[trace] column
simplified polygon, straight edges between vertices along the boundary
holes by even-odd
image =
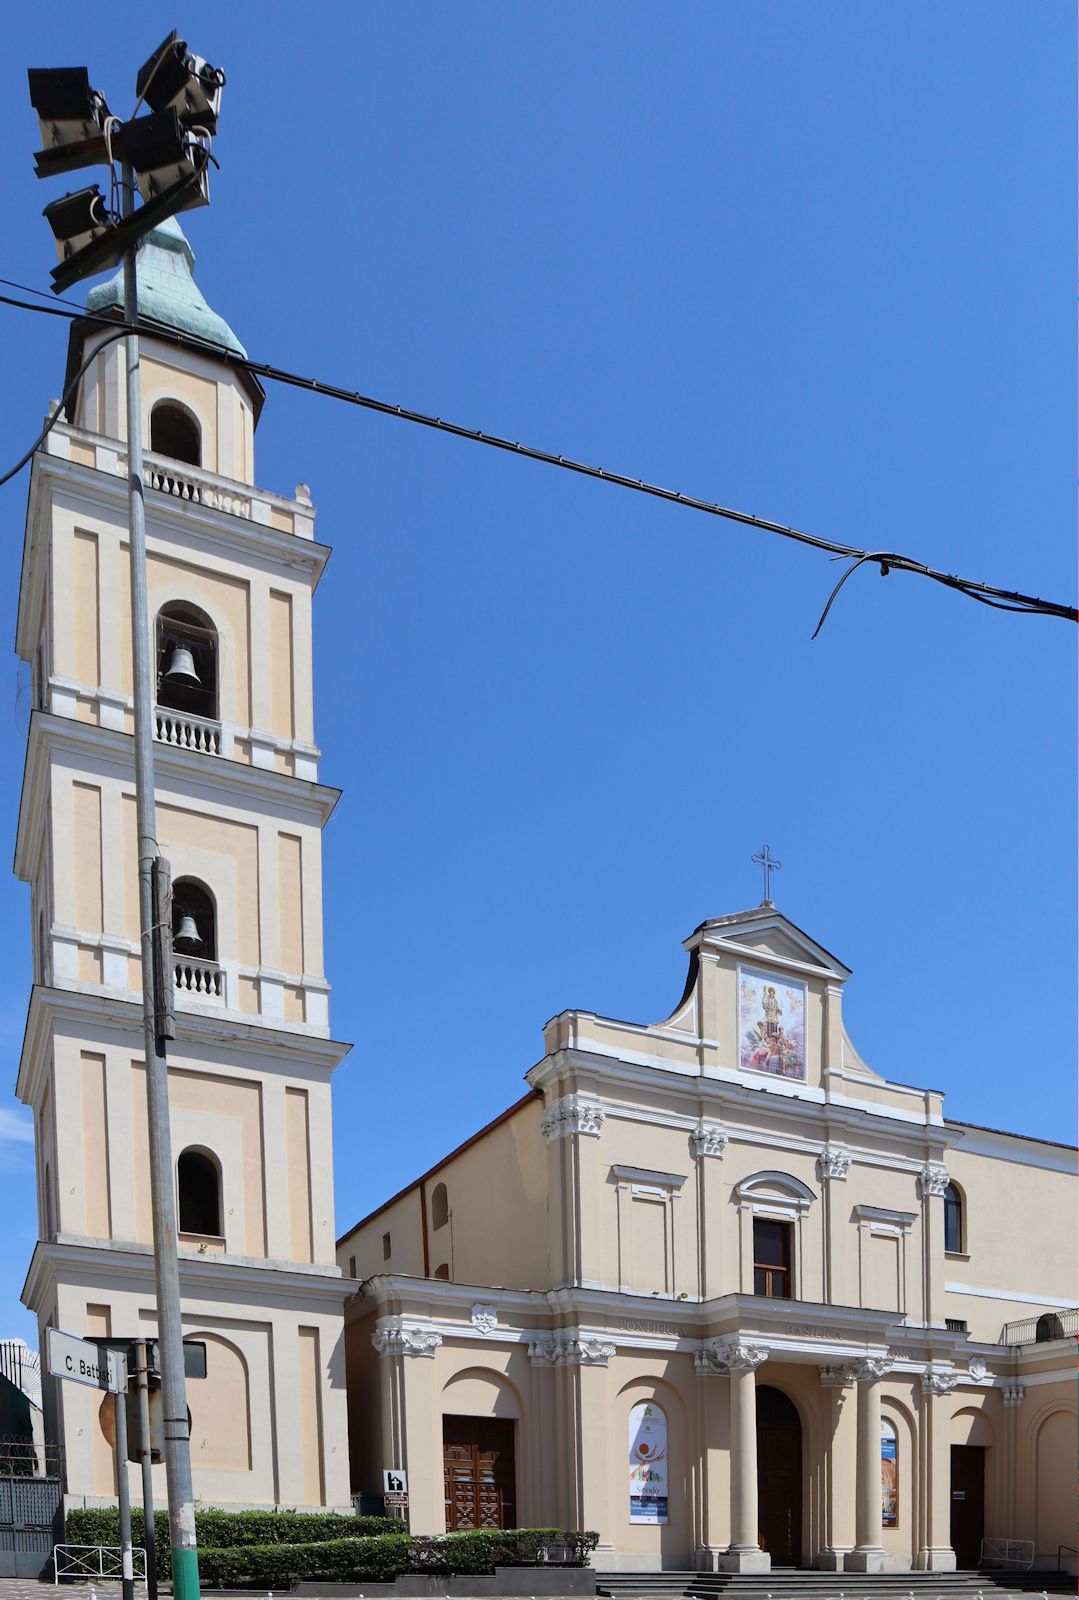
[[[856,1539],[854,1513],[856,1481],[854,1475],[857,1464],[855,1374],[849,1364],[821,1366],[820,1383],[827,1390],[830,1404],[830,1440],[828,1445],[825,1496],[825,1542],[818,1554],[818,1567],[823,1570],[842,1571]]]
[[[922,1509],[922,1527],[918,1566],[921,1570],[954,1571],[956,1567],[955,1553],[950,1543],[951,1491],[950,1430],[950,1406],[946,1399],[958,1382],[959,1374],[950,1368],[935,1368],[931,1366],[921,1376],[920,1438],[919,1443],[920,1501]]]
[[[770,1555],[759,1548],[755,1370],[769,1355],[764,1348],[735,1343],[716,1351],[729,1373],[731,1481],[731,1541],[727,1553],[719,1558],[719,1570],[745,1572],[770,1570]]]
[[[390,1315],[379,1318],[371,1342],[381,1362],[383,1469],[402,1467],[408,1474],[410,1528],[417,1534],[439,1534],[445,1532],[445,1519],[441,1419],[435,1396],[433,1359],[442,1342],[440,1334],[431,1330],[424,1319]]]
[[[856,1512],[856,1545],[845,1560],[845,1570],[872,1572],[885,1571],[888,1561],[882,1542],[882,1500],[880,1450],[880,1379],[890,1368],[889,1361],[869,1359],[855,1364],[857,1387]]]

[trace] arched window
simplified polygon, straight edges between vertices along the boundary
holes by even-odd
[[[950,1253],[960,1253],[963,1249],[963,1201],[960,1191],[954,1183],[948,1183],[944,1196],[945,1250]]]
[[[179,1225],[180,1232],[213,1237],[222,1237],[221,1222],[220,1174],[216,1161],[205,1152],[195,1149],[187,1149],[179,1156],[177,1166],[177,1186]]]
[[[882,1499],[882,1525],[886,1528],[898,1527],[898,1444],[896,1428],[888,1418],[882,1418],[880,1426],[881,1432],[881,1477]]]
[[[443,1281],[448,1281],[450,1276],[449,1265],[444,1263],[435,1268],[434,1278]]]
[[[440,1183],[433,1189],[431,1207],[433,1229],[437,1230],[446,1224],[449,1217],[448,1198],[447,1189],[445,1183]]]
[[[201,435],[199,425],[190,412],[176,402],[165,400],[154,405],[150,418],[150,448],[153,453],[196,466],[201,466]]]
[[[1041,1315],[1037,1320],[1035,1331],[1035,1342],[1047,1342],[1064,1337],[1063,1321],[1057,1313],[1048,1312]]]
[[[216,925],[215,905],[207,889],[196,880],[189,878],[179,878],[173,885],[172,923],[173,945],[178,955],[195,957],[200,960],[213,962],[217,960]]]
[[[218,718],[218,634],[208,616],[197,607],[183,602],[171,602],[158,612],[156,631],[157,659],[157,706],[213,720]]]

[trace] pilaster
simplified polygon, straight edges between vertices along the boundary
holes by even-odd
[[[919,1453],[920,1479],[922,1483],[920,1545],[917,1563],[919,1570],[954,1571],[957,1567],[955,1553],[950,1543],[951,1487],[950,1437],[949,1426],[951,1408],[946,1400],[960,1379],[955,1369],[930,1367],[920,1378]]]

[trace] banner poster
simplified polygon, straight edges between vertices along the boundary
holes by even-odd
[[[896,1527],[898,1523],[897,1442],[894,1428],[889,1421],[882,1419],[881,1428],[882,1519],[883,1527]]]
[[[639,1403],[630,1410],[628,1429],[629,1455],[630,1523],[668,1524],[667,1420],[662,1409],[653,1403]]]

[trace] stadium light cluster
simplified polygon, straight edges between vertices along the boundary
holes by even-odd
[[[30,101],[38,117],[43,146],[34,159],[37,176],[43,178],[103,164],[113,177],[107,197],[96,183],[51,202],[43,211],[55,237],[59,264],[51,273],[55,293],[116,264],[141,236],[169,216],[209,203],[210,144],[217,129],[225,73],[193,53],[174,30],[143,64],[136,77],[137,104],[149,109],[124,121],[111,114],[103,94],[91,86],[86,67],[29,69]],[[116,207],[116,162],[129,166],[143,204]]]

